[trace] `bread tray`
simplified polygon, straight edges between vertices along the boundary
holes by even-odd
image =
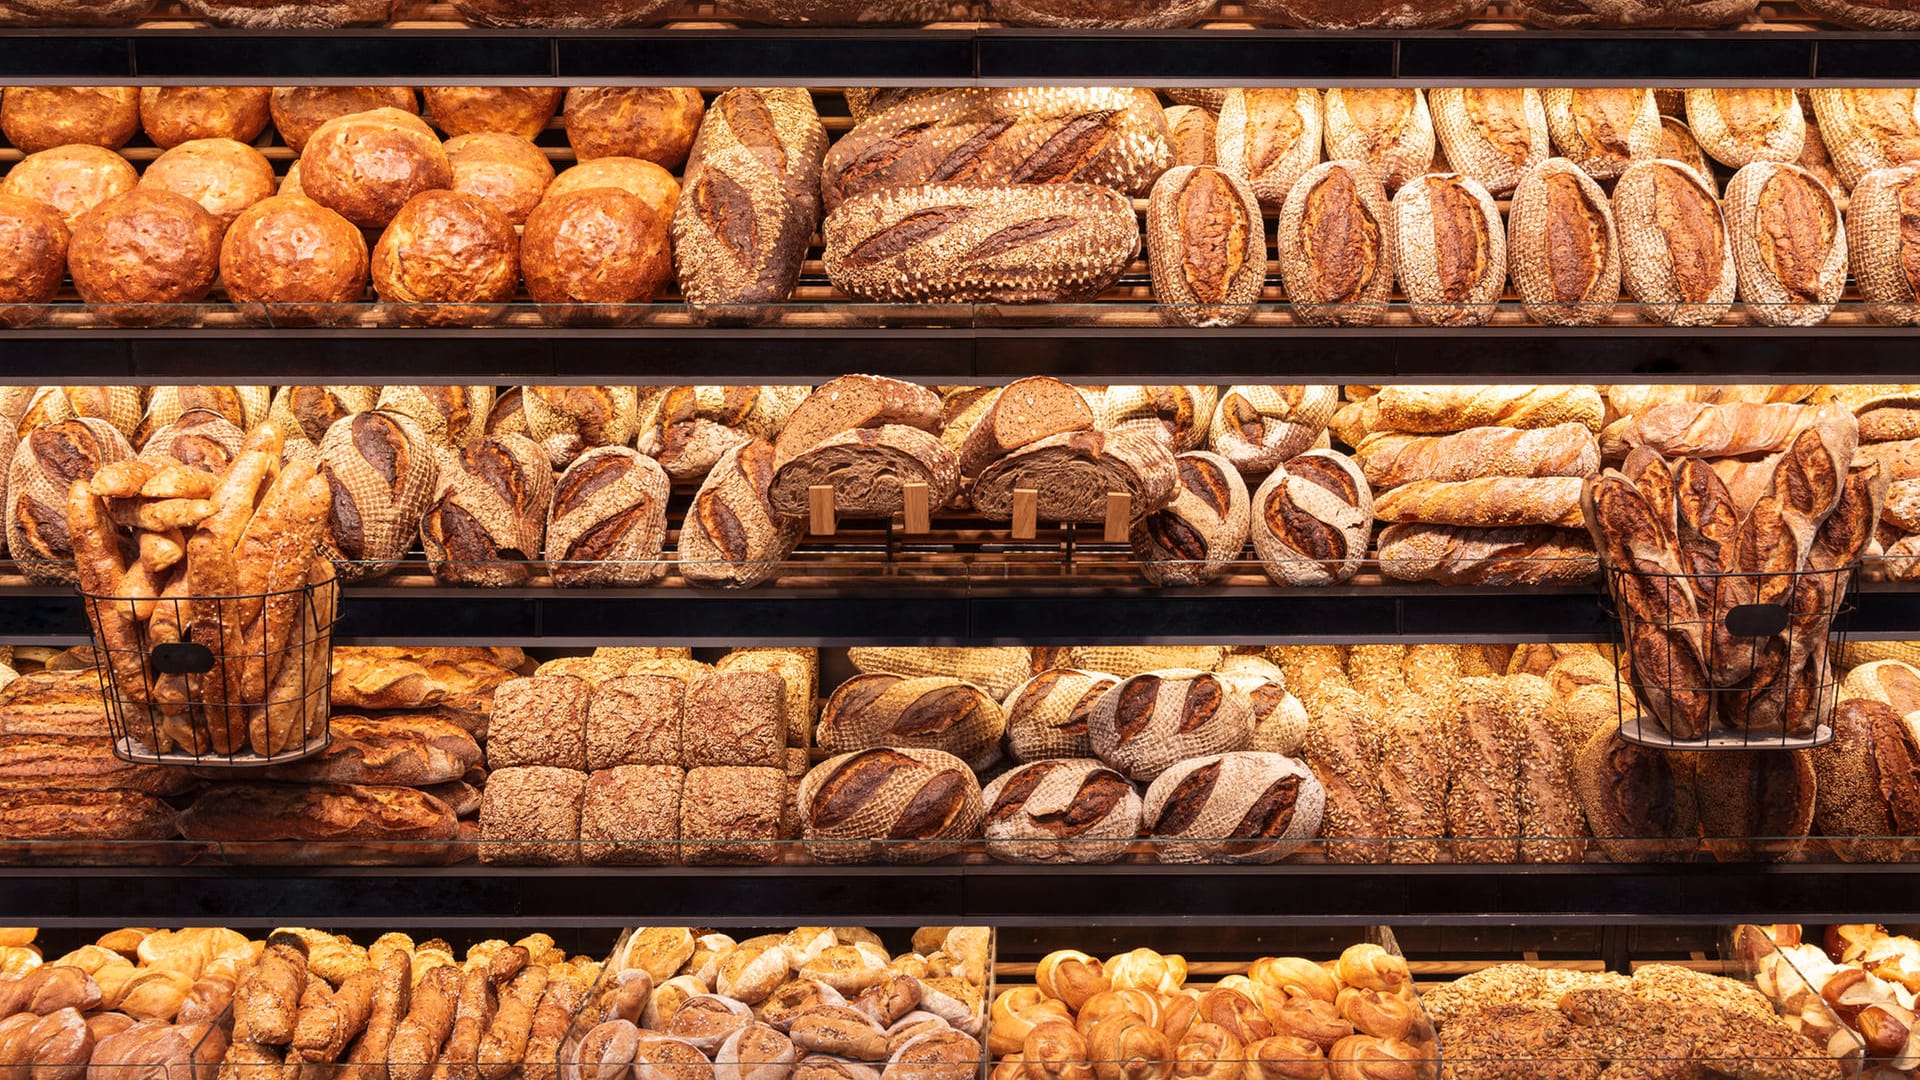
[[[117,758],[133,764],[244,769],[290,764],[323,753],[330,745],[330,731],[323,730],[318,739],[308,739],[302,747],[268,757],[249,752],[220,755],[196,755],[186,752],[155,753],[125,735],[114,739],[113,752]]]
[[[1637,712],[1631,716],[1622,715],[1617,733],[1622,740],[1651,748],[1666,750],[1711,750],[1715,751],[1770,750],[1796,750],[1817,748],[1833,741],[1834,731],[1830,724],[1820,723],[1812,736],[1790,737],[1755,736],[1729,730],[1713,731],[1703,740],[1677,740],[1653,722],[1644,722]]]

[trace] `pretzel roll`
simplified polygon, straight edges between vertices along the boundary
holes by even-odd
[[[257,149],[230,139],[190,140],[164,152],[148,166],[140,181],[140,186],[167,190],[191,199],[217,218],[223,232],[243,210],[275,193],[275,179],[271,165]]]
[[[251,144],[270,123],[269,87],[221,86],[148,86],[140,88],[139,109],[141,124],[150,141],[165,150],[192,140],[220,138]]]
[[[1580,88],[1552,87],[1541,91],[1551,139],[1558,152],[1595,180],[1615,179],[1633,162],[1652,159],[1658,151],[1660,128],[1658,108],[1652,90],[1641,88]]]
[[[983,830],[991,857],[1017,863],[1106,863],[1122,858],[1141,827],[1140,797],[1125,777],[1090,758],[1037,761],[1003,774],[985,789]]]
[[[258,201],[239,214],[228,226],[220,247],[220,275],[230,301],[243,306],[258,305],[260,313],[276,325],[326,325],[350,318],[366,290],[369,261],[367,245],[360,230],[338,214],[301,195],[277,195]]]
[[[497,321],[514,293],[519,281],[518,238],[510,221],[492,206],[472,196],[449,191],[422,191],[401,208],[375,246],[370,260],[374,287],[382,302],[394,305],[400,320],[413,325],[474,326]]]
[[[1833,195],[1810,174],[1794,165],[1759,161],[1740,170],[1727,186],[1723,209],[1731,232],[1740,298],[1753,318],[1765,325],[1807,326],[1823,323],[1844,291],[1848,263],[1846,228]]]
[[[1311,88],[1229,89],[1220,105],[1216,136],[1216,157],[1222,171],[1249,184],[1264,209],[1279,210],[1300,178],[1321,159],[1324,125],[1323,102],[1319,91]]]
[[[1920,325],[1920,234],[1914,233],[1912,224],[1920,213],[1920,164],[1869,172],[1852,191],[1846,226],[1854,277],[1871,315],[1881,323],[1892,325]]]
[[[77,292],[108,321],[122,326],[155,326],[194,320],[217,275],[221,227],[219,221],[194,201],[171,192],[148,188],[137,188],[107,200],[82,216],[73,228],[68,248],[68,264]]]
[[[564,117],[568,140],[580,160],[616,156],[641,158],[675,171],[685,162],[699,128],[704,109],[701,92],[691,87],[603,87],[575,86],[565,92]]]
[[[1264,227],[1256,197],[1248,183],[1215,166],[1179,166],[1167,172],[1154,184],[1149,202],[1146,235],[1155,302],[1162,306],[1162,317],[1173,324],[1196,326],[1234,326],[1250,318],[1263,288],[1266,269]]]
[[[1159,775],[1146,794],[1143,817],[1158,859],[1164,863],[1278,863],[1319,833],[1324,806],[1324,791],[1311,772],[1297,760],[1278,754],[1244,751],[1183,760]]]
[[[1259,488],[1251,502],[1250,533],[1257,553],[1269,575],[1278,585],[1336,585],[1353,577],[1365,557],[1373,519],[1373,495],[1359,467],[1347,456],[1328,449],[1305,452],[1275,470]]]
[[[1209,426],[1208,448],[1234,465],[1246,477],[1265,476],[1287,461],[1312,448],[1324,432],[1338,406],[1339,390],[1334,386],[1290,384],[1281,386],[1246,385],[1229,387],[1220,397]]]
[[[103,419],[74,418],[39,428],[22,438],[14,450],[6,484],[5,522],[8,552],[29,578],[37,582],[70,583],[76,581],[67,512],[69,490],[76,480],[89,480],[103,466],[134,457],[132,448],[117,428]]]
[[[383,108],[392,108],[412,112],[419,111],[413,88],[401,86],[282,86],[273,88],[269,103],[272,120],[283,141],[297,154],[301,154],[313,134],[325,123],[336,118]]]
[[[139,89],[131,86],[10,86],[0,92],[0,129],[10,144],[28,154],[70,144],[89,144],[115,150],[125,145],[139,129]]]
[[[115,196],[132,190],[138,184],[138,173],[122,155],[98,146],[74,144],[30,154],[12,167],[0,181],[0,193],[41,203],[60,214],[67,228],[71,230],[83,214]]]
[[[1414,179],[1399,189],[1393,200],[1397,275],[1414,318],[1423,324],[1446,326],[1478,326],[1494,315],[1508,279],[1506,233],[1497,207],[1489,191],[1473,177],[1460,173],[1436,173]]]
[[[634,441],[637,422],[637,396],[634,388],[621,386],[538,386],[524,388],[522,401],[529,437],[542,444],[556,468],[563,468],[587,449],[606,446],[624,446]]]
[[[1251,738],[1251,701],[1236,687],[1216,674],[1188,669],[1171,669],[1127,678],[1100,699],[1088,721],[1094,753],[1135,780],[1150,781],[1183,759],[1241,749]]]
[[[412,198],[425,192],[452,187],[453,172],[444,147],[425,122],[412,112],[388,107],[334,118],[322,124],[311,136],[301,156],[300,185],[304,194],[360,226],[377,228],[389,225]]]
[[[977,834],[982,814],[980,789],[971,769],[962,760],[937,750],[879,748],[838,755],[817,766],[802,780],[797,797],[805,821],[804,838],[810,856],[823,863],[879,862],[923,862],[956,852],[963,841]]]
[[[1595,181],[1566,159],[1555,157],[1528,174],[1514,193],[1508,228],[1510,274],[1529,316],[1547,325],[1594,325],[1607,319],[1620,296],[1620,248],[1614,217],[1605,193]]]
[[[599,446],[579,456],[557,480],[546,533],[546,555],[551,576],[558,585],[647,585],[665,576],[663,555],[669,482],[656,463],[622,446]]]
[[[65,280],[69,232],[58,211],[51,206],[26,198],[0,193],[0,327],[17,328],[41,321],[49,312],[47,306],[55,297]]]
[[[1715,323],[1731,308],[1736,293],[1737,277],[1731,239],[1712,187],[1680,162],[1657,160],[1638,163],[1628,168],[1616,185],[1613,202],[1614,217],[1620,231],[1622,275],[1629,292],[1648,316],[1668,325],[1703,326]]]
[[[1477,180],[1494,195],[1513,193],[1524,177],[1550,157],[1551,143],[1544,102],[1538,90],[1517,88],[1443,88],[1434,88],[1428,96],[1441,148],[1450,167]]]
[[[1807,123],[1796,93],[1788,87],[1728,87],[1720,88],[1695,88],[1686,90],[1686,124],[1702,149],[1715,160],[1736,169],[1758,161],[1796,162],[1804,151],[1807,134]]]
[[[1305,174],[1294,187],[1280,216],[1277,241],[1280,272],[1296,317],[1308,325],[1375,325],[1385,319],[1392,293],[1395,262],[1392,209],[1379,180],[1368,165],[1355,159],[1323,163]]]
[[[1325,141],[1329,159],[1364,160],[1381,179],[1390,194],[1414,178],[1432,170],[1437,138],[1424,92],[1415,88],[1384,87],[1359,89],[1329,89],[1325,96]]]
[[[451,190],[477,197],[491,204],[516,225],[524,225],[554,179],[554,171],[545,154],[531,143],[516,135],[496,132],[478,132],[453,136],[443,146],[451,171]]]
[[[487,433],[486,426],[495,401],[495,389],[490,385],[448,385],[416,386],[394,385],[380,388],[374,407],[385,411],[398,412],[414,420],[436,446],[456,450]]]
[[[1222,457],[1205,451],[1193,451],[1176,457],[1180,477],[1172,503],[1135,523],[1129,536],[1133,552],[1148,580],[1162,586],[1200,584],[1219,576],[1245,547],[1248,533],[1248,501],[1246,487],[1237,470]]]
[[[531,141],[544,131],[560,106],[564,93],[559,87],[466,86],[430,86],[422,89],[428,120],[450,139],[467,134],[490,133],[510,134]]]
[[[889,674],[863,674],[842,683],[822,709],[816,742],[825,750],[836,753],[882,746],[897,746],[940,750],[967,761],[978,761],[995,749],[1006,727],[1005,711],[982,689],[956,679],[939,677],[907,678]]]

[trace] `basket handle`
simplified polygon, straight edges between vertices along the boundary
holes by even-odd
[[[1727,613],[1724,620],[1727,631],[1735,637],[1763,638],[1775,636],[1786,630],[1790,621],[1790,611],[1786,606],[1779,604],[1747,604],[1733,607]]]
[[[149,652],[149,659],[154,671],[159,673],[184,675],[205,673],[214,666],[215,658],[210,649],[199,643],[190,641],[155,645]]]

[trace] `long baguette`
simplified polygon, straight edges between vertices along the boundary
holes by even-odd
[[[1587,477],[1597,473],[1601,460],[1600,447],[1592,432],[1581,424],[1571,423],[1530,430],[1501,427],[1473,428],[1448,436],[1423,436],[1384,432],[1366,437],[1354,451],[1367,480],[1378,491],[1417,481],[1456,482],[1485,477]]]
[[[1486,528],[1533,525],[1548,525],[1571,529],[1580,527],[1584,520],[1581,508],[1582,478],[1576,477],[1515,478],[1487,477],[1456,482],[1417,481],[1378,494],[1374,501],[1375,517],[1386,522],[1419,522]]]

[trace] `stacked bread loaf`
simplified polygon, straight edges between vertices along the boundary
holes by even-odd
[[[1888,485],[1886,501],[1876,532],[1876,542],[1886,558],[1881,564],[1887,576],[1895,580],[1911,580],[1920,575],[1920,538],[1920,448],[1920,427],[1909,418],[1920,416],[1920,388],[1896,385],[1834,386],[1833,390],[1843,405],[1852,410],[1859,423],[1860,453],[1881,463]]]

